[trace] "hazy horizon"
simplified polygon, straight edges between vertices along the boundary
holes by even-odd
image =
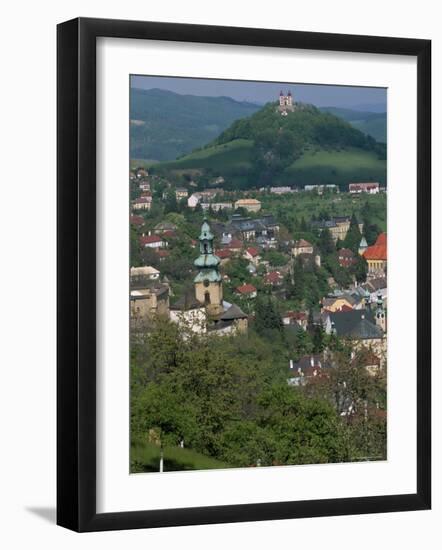
[[[229,97],[237,101],[245,101],[261,105],[270,101],[275,101],[282,89],[285,93],[290,89],[296,101],[310,103],[319,107],[337,107],[378,112],[387,112],[387,88],[342,86],[319,84],[312,84],[277,82],[267,82],[174,77],[132,75],[130,82],[131,88],[152,89],[157,88],[173,92],[182,95],[190,95],[216,97],[224,96]]]

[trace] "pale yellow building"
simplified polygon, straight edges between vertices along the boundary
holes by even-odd
[[[260,211],[261,207],[261,203],[259,200],[251,198],[246,198],[244,199],[240,199],[238,200],[234,203],[235,209],[242,208],[250,212],[256,212]]]

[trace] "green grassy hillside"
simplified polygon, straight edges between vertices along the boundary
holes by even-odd
[[[386,161],[379,159],[375,153],[355,148],[350,148],[345,150],[331,151],[306,152],[287,169],[284,174],[285,181],[297,185],[314,184],[320,182],[340,185],[349,183],[353,181],[377,181],[382,184],[386,184]]]
[[[200,470],[211,469],[230,468],[228,464],[206,456],[186,448],[174,447],[164,447],[164,471]],[[130,454],[131,462],[131,473],[154,472],[159,472],[160,454],[160,448],[153,444],[137,442],[132,445]]]

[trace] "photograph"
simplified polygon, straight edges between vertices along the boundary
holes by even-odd
[[[263,82],[140,75],[130,75],[129,165],[130,281],[130,473],[237,468],[272,467],[387,460],[387,89],[304,83]]]

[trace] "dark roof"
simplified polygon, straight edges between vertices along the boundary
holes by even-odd
[[[328,314],[335,330],[338,336],[345,336],[360,339],[366,339],[381,338],[383,334],[382,330],[375,324],[373,314],[370,310],[362,309],[364,310],[341,311]]]
[[[149,289],[153,293],[159,295],[169,290],[168,285],[163,284],[157,281],[150,279],[146,276],[137,276],[131,277],[130,290],[138,290]]]
[[[367,282],[367,286],[372,287],[374,291],[382,289],[387,288],[387,281],[385,277],[378,277],[380,278],[375,278],[370,280]]]
[[[196,298],[193,290],[189,290],[176,302],[172,305],[170,307],[171,310],[187,311],[189,310],[202,308],[204,307]]]
[[[226,321],[228,321],[238,319],[243,319],[247,318],[247,316],[237,305],[233,304],[219,317],[219,320]]]
[[[329,368],[333,367],[329,360],[325,359],[319,354],[313,354],[311,355],[306,355],[300,358],[298,362],[294,363],[293,370],[300,368],[303,370],[309,367]]]

